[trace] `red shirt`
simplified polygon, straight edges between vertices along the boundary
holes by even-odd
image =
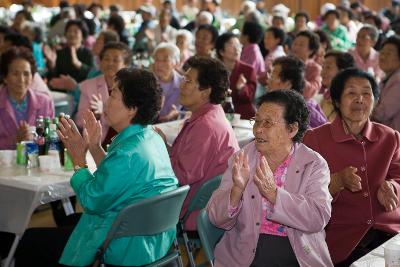
[[[231,126],[225,117],[225,113],[220,105],[215,105],[210,103],[206,103],[192,114],[191,118],[186,120],[182,129],[175,140],[171,150],[169,151],[172,167],[179,181],[180,185],[190,185],[189,193],[184,202],[181,213],[182,217],[186,211],[190,202],[194,195],[204,182],[224,173],[228,165],[228,160],[232,154],[239,150],[239,146]],[[190,214],[185,226],[185,230],[196,230],[196,219],[199,212],[197,211]]]
[[[398,132],[381,124],[367,121],[362,134],[362,139],[358,140],[345,132],[341,117],[337,116],[333,122],[308,131],[304,138],[303,143],[319,153],[327,160],[331,173],[335,173],[349,166],[357,167],[357,173],[361,178],[362,190],[353,193],[346,189],[335,195],[332,204],[332,215],[326,230],[326,239],[333,262],[338,263],[346,259],[370,228],[378,229],[390,233],[396,233],[400,231],[400,207],[391,212],[386,212],[383,206],[378,203],[377,192],[381,184],[386,180],[391,180],[399,198],[400,192],[400,137]]]

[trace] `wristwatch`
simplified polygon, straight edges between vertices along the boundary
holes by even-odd
[[[88,166],[85,162],[84,164],[79,164],[74,166],[74,172],[80,171],[79,170],[84,168],[88,168]]]

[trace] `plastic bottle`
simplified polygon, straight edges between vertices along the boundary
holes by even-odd
[[[39,166],[38,158],[39,152],[39,148],[38,143],[39,137],[36,131],[36,127],[34,126],[30,126],[29,128],[30,136],[30,140],[25,143],[26,147],[26,151],[27,163],[26,167],[29,168],[34,168]]]
[[[36,127],[37,139],[36,143],[38,144],[39,150],[39,155],[45,155],[46,153],[46,142],[45,127],[44,120],[42,116],[39,116],[36,120]]]
[[[225,101],[223,105],[223,109],[225,113],[225,115],[228,121],[231,122],[233,121],[235,110],[234,112],[234,107],[231,94],[232,91],[230,90],[228,90],[227,95],[225,99]]]
[[[49,126],[49,134],[47,138],[47,154],[50,155],[55,155],[59,156],[60,152],[60,140],[58,136],[56,131],[57,129],[55,124],[51,123]]]

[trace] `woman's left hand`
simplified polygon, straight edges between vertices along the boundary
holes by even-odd
[[[82,66],[82,62],[78,59],[77,52],[77,48],[74,46],[73,46],[70,48],[71,52],[72,64],[73,64],[75,68],[80,69]]]
[[[254,181],[258,188],[262,196],[264,197],[273,204],[275,204],[276,200],[277,192],[277,188],[273,174],[271,169],[267,161],[264,156],[262,156],[260,162],[260,163],[257,167],[256,172],[254,176]]]
[[[68,151],[72,159],[74,165],[84,165],[86,162],[86,153],[88,149],[88,144],[83,138],[79,132],[73,120],[71,119],[66,120],[65,118],[61,118],[58,125],[59,129],[57,132],[59,137]]]
[[[243,74],[240,74],[239,78],[236,84],[236,89],[239,91],[246,85],[247,81],[247,80]]]
[[[398,204],[398,198],[395,192],[395,189],[393,185],[390,181],[384,181],[378,190],[377,197],[380,204],[384,207],[387,212],[390,212],[397,208]]]

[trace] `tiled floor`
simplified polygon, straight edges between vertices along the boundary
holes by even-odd
[[[40,211],[35,212],[33,215],[29,224],[29,227],[55,227],[55,225],[50,208],[45,208]],[[199,264],[205,262],[205,258],[202,249],[196,256],[196,263]],[[188,261],[186,253],[184,246],[181,246],[180,250],[181,249],[184,266],[187,266]],[[78,212],[79,211],[83,211],[81,207],[77,207]]]

